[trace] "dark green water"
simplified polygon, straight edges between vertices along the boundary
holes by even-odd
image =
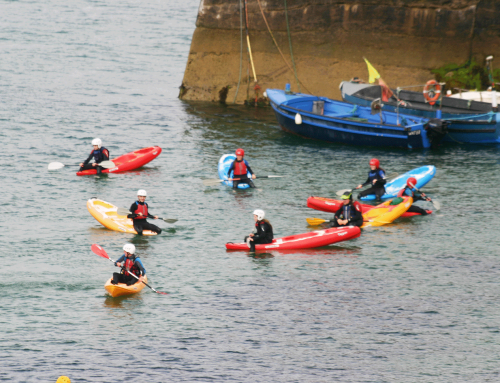
[[[176,5],[156,2],[50,2],[5,2],[0,5],[0,45],[4,47],[0,72],[0,136],[4,146],[0,156],[5,212],[0,223],[3,254],[0,307],[0,380],[18,382],[55,382],[58,376],[67,375],[75,382],[140,381],[149,382],[212,381],[243,382],[472,382],[499,381],[499,218],[498,187],[500,180],[498,147],[449,146],[430,152],[348,147],[301,139],[279,131],[271,110],[184,103],[176,98],[185,65],[199,2],[191,1]],[[305,207],[309,195],[332,196],[336,190],[351,187],[365,179],[371,157],[378,157],[386,171],[400,173],[429,163],[438,167],[437,175],[424,191],[442,203],[442,210],[430,216],[401,220],[389,226],[365,230],[360,238],[317,250],[265,254],[253,257],[243,252],[225,252],[224,243],[241,240],[253,227],[252,210],[263,208],[279,236],[309,231],[305,217],[331,217]],[[130,206],[139,187],[147,190],[151,213],[180,219],[175,225],[158,223],[166,230],[160,236],[143,238],[106,230],[86,210],[86,200],[94,196],[121,206]],[[160,145],[164,151],[156,160],[138,171],[99,177],[75,177],[75,167],[48,173],[48,162],[78,163],[88,155],[92,138],[99,136],[114,156],[145,146]],[[151,286],[171,294],[165,297],[146,289],[131,298],[109,298],[102,285],[116,268],[90,251],[91,243],[99,243],[116,260],[124,243],[133,242],[146,267]],[[236,192],[224,187],[204,188],[200,179],[217,177],[217,159],[239,147],[245,148],[250,165],[259,175],[278,174],[287,178],[259,181],[257,190]]]

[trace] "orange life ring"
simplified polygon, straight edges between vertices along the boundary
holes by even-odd
[[[430,105],[434,105],[436,102],[441,96],[441,86],[438,82],[434,80],[431,80],[426,83],[423,92],[424,97]]]

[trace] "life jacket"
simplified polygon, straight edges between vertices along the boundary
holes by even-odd
[[[242,175],[246,176],[248,171],[245,162],[245,160],[239,161],[235,160],[234,163],[234,169],[233,174],[234,176],[238,176]]]
[[[399,193],[398,192],[397,197],[401,197],[408,196],[413,197],[415,201],[415,197],[417,198],[421,196],[421,193],[414,191],[407,186],[404,187],[406,188],[401,189]]]
[[[124,265],[124,269],[123,274],[127,276],[129,275],[129,272],[133,273],[134,275],[139,276],[140,274],[140,270],[135,264],[136,257],[130,258],[127,257]]]
[[[352,211],[354,208],[354,207],[352,204],[342,205],[342,211],[341,215],[342,219],[349,219],[353,216]]]
[[[95,162],[98,163],[109,159],[109,150],[104,147],[99,148],[101,149],[96,150],[92,150],[91,154],[93,157]]]
[[[382,169],[378,168],[378,169],[369,171],[368,176],[370,183],[374,182],[372,181],[374,180],[378,178],[378,177],[383,178],[385,177],[385,173]],[[383,181],[385,181],[384,179]]]
[[[142,213],[142,216],[138,216],[133,219],[146,219],[148,216],[148,207],[147,203],[143,202],[145,203],[143,205],[139,204],[140,203],[136,201],[137,208],[134,212],[134,214],[137,214]]]

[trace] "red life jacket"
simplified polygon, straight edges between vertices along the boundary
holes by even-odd
[[[135,219],[146,219],[148,216],[148,207],[146,203],[145,203],[142,205],[137,202],[136,201],[137,208],[134,212],[134,214],[142,213],[144,215],[133,218]]]
[[[234,163],[234,173],[233,171],[234,176],[247,175],[248,170],[244,160],[243,160],[239,162],[235,160]]]
[[[128,276],[129,275],[129,271],[137,276],[139,276],[139,269],[136,265],[135,267],[135,258],[131,258],[133,259],[127,257],[124,266],[124,275]]]
[[[409,190],[411,192],[411,196],[414,197],[414,195],[413,191],[408,189],[408,188],[404,187],[406,188],[401,189],[399,193],[398,191],[397,197],[401,197],[408,196],[408,193],[407,195],[406,190]]]

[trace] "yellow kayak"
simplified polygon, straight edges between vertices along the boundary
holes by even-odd
[[[397,205],[390,205],[391,200],[379,205],[363,214],[364,223],[361,227],[363,228],[371,226],[381,226],[386,224],[391,223],[405,213],[411,206],[413,202],[412,197],[404,196],[402,202]]]
[[[89,199],[87,202],[87,208],[92,216],[100,223],[107,228],[111,230],[128,233],[137,234],[133,227],[133,221],[125,216],[121,216],[117,214],[117,206],[107,202],[97,199]],[[157,235],[157,233],[149,230],[144,230],[142,235]]]
[[[145,287],[145,283],[138,283],[138,282],[133,285],[128,286],[122,283],[115,285],[111,283],[112,277],[104,284],[106,290],[112,297],[116,297],[126,295],[134,294],[139,292]],[[145,276],[143,281],[147,284],[147,276]]]

